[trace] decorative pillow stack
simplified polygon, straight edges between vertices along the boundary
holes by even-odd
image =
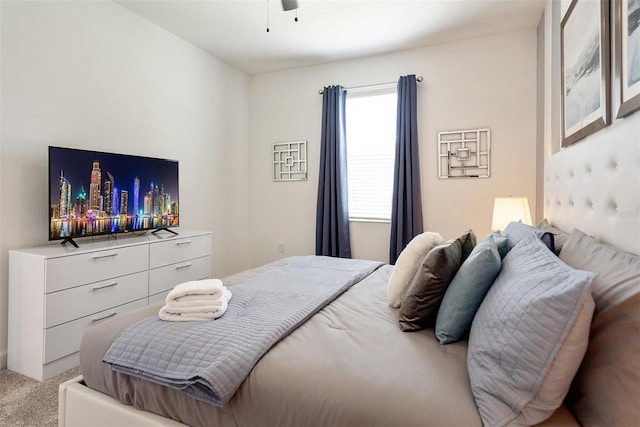
[[[501,426],[509,424],[530,425],[544,421],[562,404],[587,350],[594,308],[614,318],[620,311],[605,312],[609,306],[620,301],[640,301],[640,293],[637,289],[639,257],[614,254],[594,243],[592,238],[575,231],[567,238],[563,235],[561,258],[556,257],[552,227],[535,228],[521,223],[511,223],[502,233],[492,233],[476,246],[474,233],[470,230],[457,238],[430,248],[418,264],[414,252],[410,271],[400,271],[406,277],[413,277],[405,291],[393,296],[400,301],[399,325],[403,331],[412,331],[435,325],[435,334],[441,344],[448,344],[469,336],[467,363],[472,392],[484,425]],[[566,264],[562,257],[581,268],[590,269],[589,264],[610,265],[613,271],[602,272],[609,278],[600,284],[591,272],[576,269]],[[587,381],[580,381],[580,374],[576,378],[576,385],[582,389],[593,388],[592,381],[607,390],[607,371],[603,368]],[[601,338],[603,345],[633,346],[633,340]],[[638,393],[613,393],[627,403],[623,407],[633,406],[629,399],[637,398]],[[586,402],[578,392],[574,401],[579,405],[597,406],[597,402]],[[622,371],[631,378],[638,377],[637,370],[623,367]],[[599,413],[594,410],[588,421],[602,420]],[[600,361],[586,357],[584,361],[597,366]],[[576,251],[573,247],[580,244],[584,251]],[[633,362],[624,360],[626,365],[637,367]],[[592,280],[596,299],[591,296]],[[635,355],[634,350],[623,353]],[[629,325],[638,325],[634,319]]]
[[[594,307],[591,291],[592,273],[573,269],[563,262],[534,235],[530,233],[524,235],[504,258],[500,272],[480,306],[471,326],[467,362],[472,391],[484,425],[501,426],[511,423],[532,425],[545,420],[560,406],[585,353],[588,343],[590,325]]]
[[[434,247],[443,243],[444,239],[439,233],[429,232],[424,232],[414,237],[400,254],[392,271],[388,284],[388,302],[391,307],[399,308],[418,268],[429,251]]]
[[[405,331],[413,331],[434,325],[441,302],[448,287],[461,265],[469,255],[475,246],[476,238],[472,230],[468,230],[457,238],[446,242],[431,249],[424,258],[421,264],[417,270],[400,306],[399,320],[401,329]]]

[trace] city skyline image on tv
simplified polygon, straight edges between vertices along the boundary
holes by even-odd
[[[174,227],[179,225],[178,174],[178,162],[173,160],[59,147],[49,147],[49,213],[50,221],[49,240],[70,239],[77,237]]]

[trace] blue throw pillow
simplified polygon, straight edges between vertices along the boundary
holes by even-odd
[[[452,281],[445,294],[437,316],[435,330],[436,336],[441,344],[453,343],[465,336],[470,328],[475,314],[501,268],[501,257],[493,234],[489,236],[477,245],[462,265]],[[506,238],[498,237],[503,240],[502,245],[505,246]]]
[[[486,237],[483,241],[488,239],[492,236],[495,243],[501,259],[505,257],[511,248],[508,239],[499,232],[497,231]]]

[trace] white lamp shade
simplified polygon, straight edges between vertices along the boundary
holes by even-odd
[[[520,221],[525,224],[532,225],[531,216],[527,197],[497,197],[494,202],[492,223],[491,227],[493,231],[504,230],[509,223],[513,221]]]

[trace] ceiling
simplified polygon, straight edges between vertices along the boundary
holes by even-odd
[[[116,0],[119,4],[242,71],[251,75],[415,48],[451,41],[526,28],[536,28],[543,11],[545,0],[298,0],[298,10],[284,12],[280,0]]]

